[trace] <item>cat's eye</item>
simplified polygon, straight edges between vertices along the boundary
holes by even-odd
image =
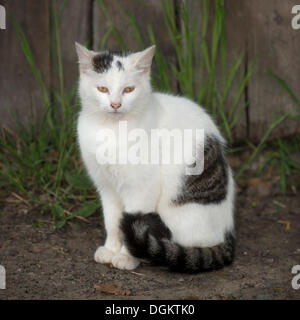
[[[130,93],[131,92],[136,88],[132,86],[130,87],[126,87],[123,91],[123,93]]]
[[[100,86],[101,87],[97,87],[98,91],[104,93],[108,93],[109,89],[108,91],[108,88]]]

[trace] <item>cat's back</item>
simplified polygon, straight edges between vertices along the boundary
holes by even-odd
[[[204,129],[208,134],[211,133],[216,135],[222,140],[219,130],[212,119],[204,109],[204,108],[193,101],[185,97],[162,93],[154,93],[155,98],[158,103],[161,110],[161,125],[170,128],[177,128],[186,129],[191,128]]]

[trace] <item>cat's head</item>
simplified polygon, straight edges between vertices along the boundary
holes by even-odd
[[[150,47],[143,51],[135,53],[123,53],[106,51],[97,53],[89,50],[76,42],[76,49],[79,59],[80,81],[80,94],[84,107],[89,108],[91,112],[101,111],[114,117],[121,116],[125,114],[137,112],[145,103],[151,92],[150,74],[152,61],[155,49],[155,46]]]

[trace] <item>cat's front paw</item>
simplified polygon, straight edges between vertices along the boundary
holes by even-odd
[[[137,259],[133,257],[126,254],[120,253],[116,255],[115,255],[113,259],[112,258],[112,263],[114,267],[123,270],[132,270],[136,268],[137,268],[140,263],[141,262]]]
[[[101,247],[98,247],[94,255],[94,260],[99,263],[105,264],[112,263],[112,260],[116,253],[108,249],[104,246],[99,246]]]

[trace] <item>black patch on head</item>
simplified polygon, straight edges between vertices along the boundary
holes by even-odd
[[[119,71],[122,71],[120,70],[124,71],[124,67],[122,63],[118,60],[116,63],[116,65]]]
[[[184,175],[182,188],[180,193],[175,200],[171,201],[176,205],[180,205],[193,202],[201,204],[219,203],[225,199],[227,194],[228,176],[228,166],[226,163],[223,152],[223,147],[216,137],[212,136],[206,138],[204,152],[204,171],[199,175]]]
[[[94,56],[92,60],[93,67],[95,72],[102,73],[107,72],[111,67],[111,66],[113,59],[113,55],[109,52],[103,52],[105,53],[101,53]]]
[[[121,57],[127,57],[130,53],[126,51],[120,52],[122,51],[105,51],[94,56],[92,60],[92,64],[95,71],[99,73],[103,73],[108,71],[111,67],[113,59],[114,56]],[[117,66],[119,70],[124,70],[124,68],[121,62],[117,60]]]

